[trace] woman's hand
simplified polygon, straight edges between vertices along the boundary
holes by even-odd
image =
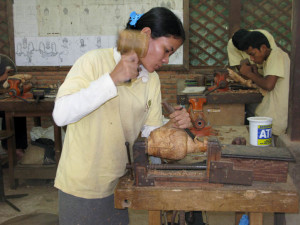
[[[138,76],[139,72],[139,63],[138,65],[139,60],[137,54],[133,51],[130,52],[125,54],[124,53],[121,57],[121,59],[114,69],[110,74],[111,77],[116,86],[117,85],[118,85],[125,82],[135,78]]]
[[[191,119],[189,113],[185,110],[187,109],[180,107],[182,106],[176,106],[174,107],[175,111],[169,115],[170,120],[167,124],[168,127],[180,128],[183,129],[188,128],[192,126]]]

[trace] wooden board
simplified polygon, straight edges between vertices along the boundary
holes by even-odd
[[[204,116],[206,117],[206,121],[212,126],[229,125],[233,126],[244,125],[245,115],[245,108],[244,104],[205,104],[203,107]]]
[[[213,128],[217,133],[216,137],[217,137],[221,144],[231,144],[233,139],[236,137],[244,137],[246,140],[246,145],[250,145],[249,142],[250,138],[249,135],[248,126],[213,126]]]
[[[131,180],[125,175],[120,181],[115,190],[115,207],[121,209],[127,207],[134,209],[153,210],[175,210],[198,211],[221,211],[244,212],[277,212],[294,213],[298,212],[299,195],[290,177],[286,183],[277,183],[253,182],[253,186],[227,185],[221,187],[217,186],[201,187],[137,187],[133,185],[133,180]]]
[[[240,158],[257,159],[273,160],[294,162],[295,160],[293,156],[288,149],[289,148],[283,147],[267,147],[249,146],[233,145],[227,146],[229,145],[225,145],[223,146],[222,147],[222,157]]]

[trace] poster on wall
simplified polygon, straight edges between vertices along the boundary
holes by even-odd
[[[71,66],[82,55],[88,51],[100,48],[108,48],[115,47],[117,38],[118,32],[124,29],[129,18],[129,14],[133,11],[140,13],[144,13],[153,7],[160,6],[169,8],[183,21],[183,0],[51,0],[28,0],[24,1],[20,0],[15,0],[13,5],[14,15],[15,56],[17,66]],[[183,65],[183,46],[176,53],[171,56],[169,64],[174,65]]]

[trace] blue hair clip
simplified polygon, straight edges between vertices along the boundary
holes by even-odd
[[[135,27],[135,26],[137,22],[143,14],[138,14],[134,11],[130,13],[130,23],[129,24]]]

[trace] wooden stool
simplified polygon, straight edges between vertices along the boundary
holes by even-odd
[[[13,204],[9,201],[7,199],[19,198],[29,195],[27,194],[9,195],[5,196],[4,190],[3,173],[2,169],[1,158],[0,159],[0,202],[4,202],[6,203],[14,209],[19,212],[20,212],[20,209],[18,208]],[[1,130],[0,131],[0,140],[4,140],[13,137],[13,132],[9,132]]]

